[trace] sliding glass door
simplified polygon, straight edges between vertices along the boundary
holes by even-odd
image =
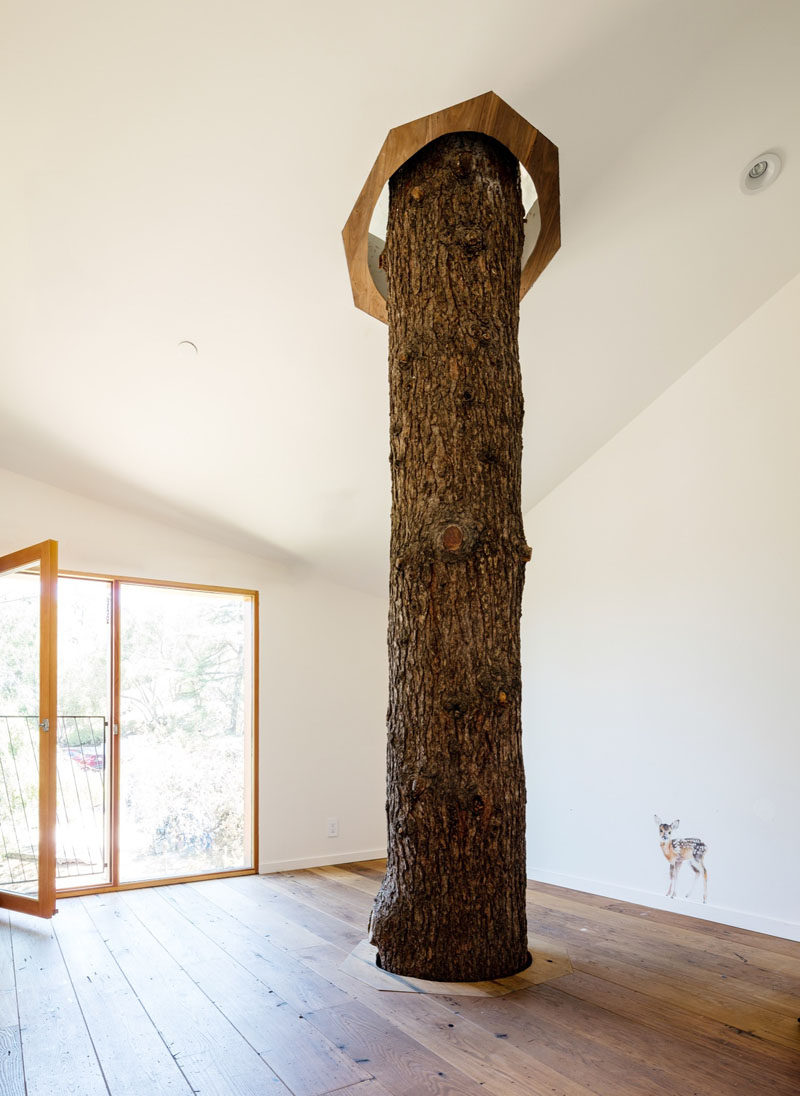
[[[190,876],[245,869],[253,865],[252,833],[253,603],[250,598],[230,593],[125,583],[120,588],[120,666],[119,883]]]
[[[256,862],[256,720],[257,596],[255,592],[189,587],[91,576],[57,575],[57,545],[50,541],[0,558],[0,906],[51,917],[56,895],[255,870]]]
[[[0,558],[0,906],[49,918],[55,910],[55,790],[57,699],[56,663],[57,655],[56,607],[57,543],[50,540]]]
[[[255,822],[256,592],[183,587],[135,580],[72,575],[59,578],[59,691],[57,790],[57,890],[64,895],[255,869]]]

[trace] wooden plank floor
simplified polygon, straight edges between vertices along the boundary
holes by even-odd
[[[338,970],[346,954],[362,937],[383,864],[372,862],[60,901],[53,923],[0,913],[0,1096],[180,1096],[286,1096],[468,1096],[517,1094],[539,1096],[798,1096],[800,1085],[800,944],[540,884],[529,887],[531,929],[568,947],[575,972],[551,983],[494,999],[379,992]]]

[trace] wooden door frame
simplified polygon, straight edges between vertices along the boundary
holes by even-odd
[[[38,739],[39,759],[39,853],[37,865],[37,897],[33,897],[0,890],[0,907],[49,919],[56,911],[55,879],[56,863],[55,833],[56,827],[57,659],[57,607],[58,543],[52,539],[0,557],[0,567],[4,573],[23,570],[38,564],[40,581],[39,623],[39,735]],[[47,728],[42,727],[47,720]]]

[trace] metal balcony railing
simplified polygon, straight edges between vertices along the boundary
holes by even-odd
[[[108,722],[103,715],[59,715],[57,730],[57,799],[56,874],[58,879],[95,875],[103,871],[107,862],[106,847],[107,830],[106,817],[107,784],[106,769]],[[17,889],[37,880],[39,833],[38,797],[38,717],[26,715],[0,715],[0,887],[12,885]]]

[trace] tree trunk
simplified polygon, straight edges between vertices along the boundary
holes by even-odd
[[[390,213],[384,264],[388,277],[392,506],[390,597],[387,814],[389,831],[388,869],[372,913],[371,932],[380,965],[389,971],[426,979],[472,981],[509,976],[528,965],[525,905],[525,790],[521,743],[520,613],[527,549],[522,524],[520,490],[523,404],[517,339],[523,221],[518,162],[502,144],[477,133],[458,133],[431,142],[395,173],[390,182]]]

